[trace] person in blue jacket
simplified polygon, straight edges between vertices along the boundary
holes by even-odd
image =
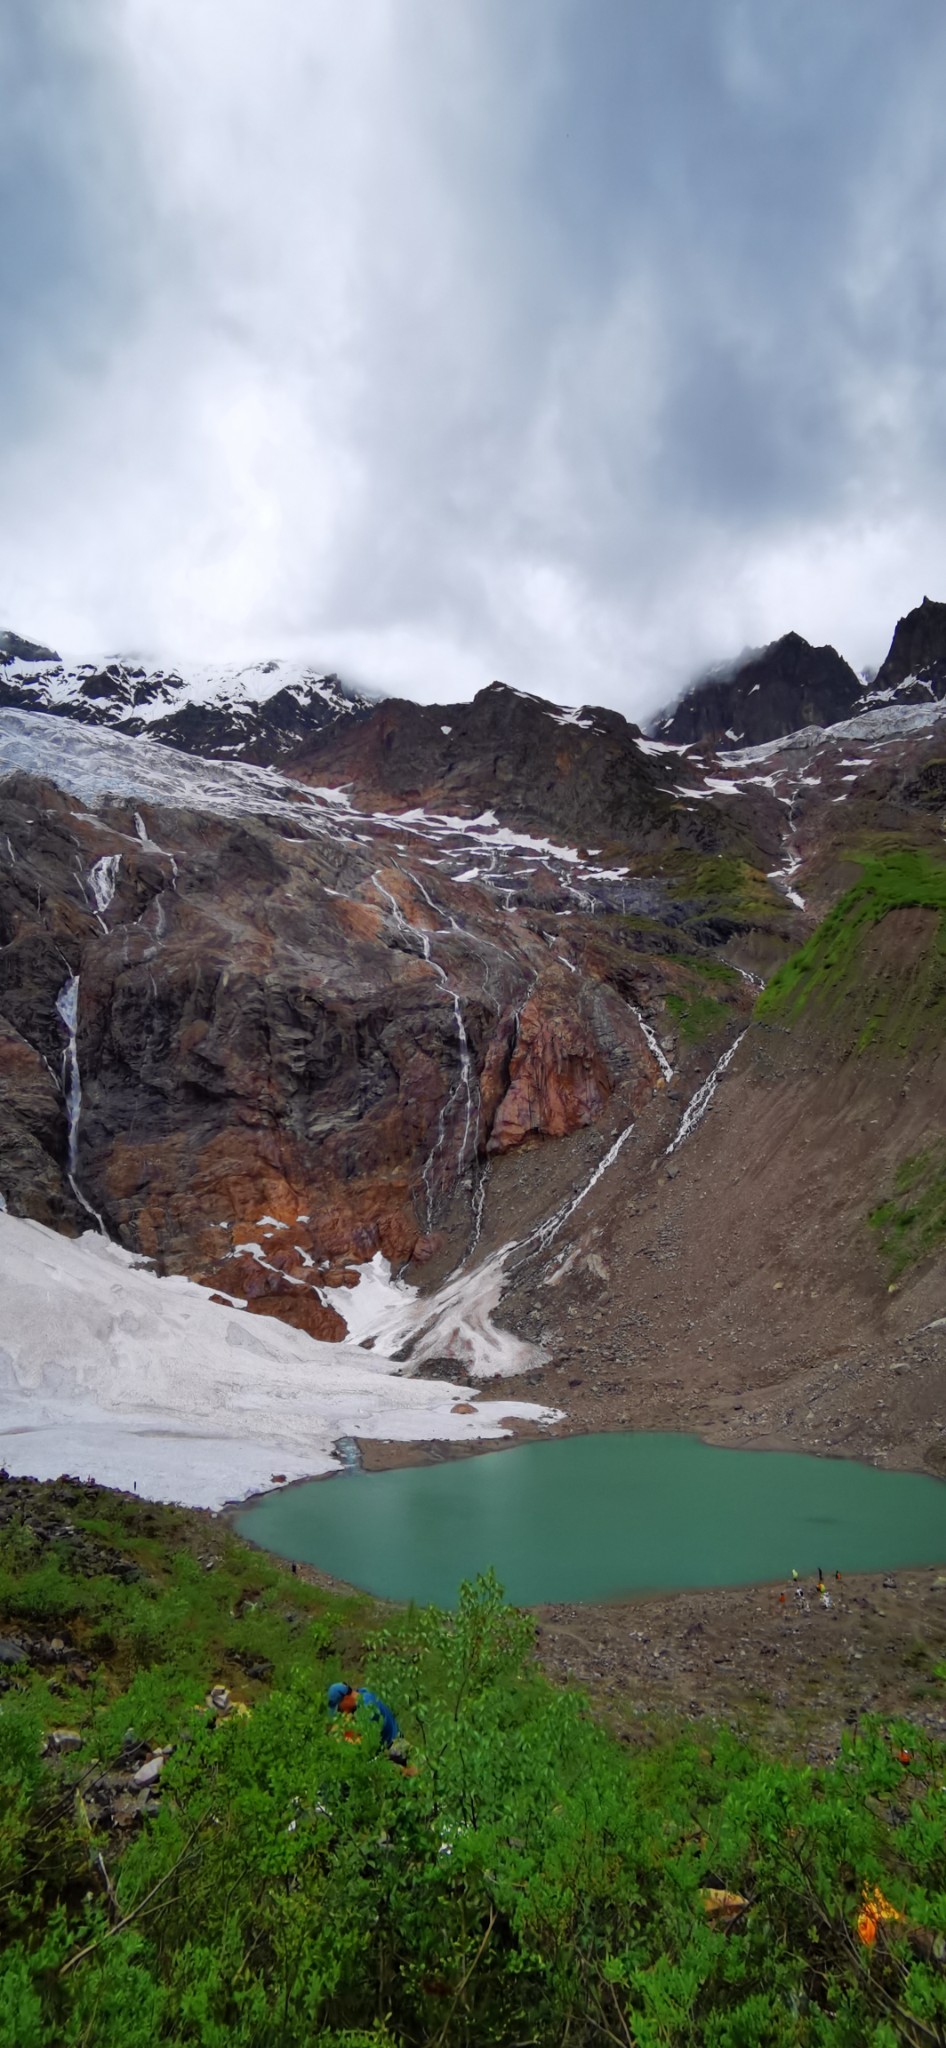
[[[339,1681],[329,1685],[327,1695],[329,1708],[332,1713],[352,1714],[361,1706],[367,1707],[378,1724],[382,1746],[388,1751],[399,1736],[398,1724],[392,1710],[372,1692],[364,1688],[353,1688],[346,1682]]]

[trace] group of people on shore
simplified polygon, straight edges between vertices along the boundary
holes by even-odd
[[[797,1605],[805,1612],[810,1612],[810,1600],[808,1592],[797,1569],[793,1567],[790,1576],[791,1589]],[[817,1575],[816,1594],[823,1608],[828,1609],[832,1608],[832,1596],[828,1589],[823,1571],[819,1565]],[[836,1590],[841,1587],[842,1577],[840,1570],[835,1570],[834,1577]],[[779,1595],[779,1604],[787,1604],[785,1591]]]

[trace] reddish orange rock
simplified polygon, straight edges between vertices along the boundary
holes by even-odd
[[[321,1341],[340,1342],[347,1335],[347,1325],[334,1309],[321,1301],[315,1293],[307,1290],[293,1290],[290,1295],[261,1297],[248,1302],[248,1313],[275,1317]]]
[[[579,992],[573,995],[566,974],[544,976],[520,1014],[515,1047],[509,1063],[509,1083],[494,1116],[487,1149],[494,1154],[508,1151],[533,1134],[559,1138],[591,1123],[604,1107],[613,1089],[605,1060],[590,1023],[579,1006]]]

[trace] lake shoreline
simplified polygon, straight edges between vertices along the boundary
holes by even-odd
[[[846,1576],[829,1612],[820,1607],[809,1581],[808,1612],[794,1613],[787,1581],[687,1591],[641,1593],[611,1601],[542,1604],[528,1609],[536,1624],[536,1660],[551,1680],[585,1689],[595,1710],[628,1742],[646,1741],[654,1718],[706,1726],[726,1725],[779,1751],[819,1764],[837,1755],[843,1733],[853,1734],[862,1715],[905,1716],[946,1740],[946,1684],[935,1677],[936,1665],[946,1659],[946,1557],[942,1565]],[[304,1582],[345,1597],[363,1597],[353,1584],[301,1562],[295,1569]],[[265,1549],[242,1531],[241,1539],[251,1549]],[[397,1609],[401,1603],[378,1601],[379,1608]]]
[[[946,1737],[946,1685],[934,1673],[946,1657],[946,1541],[941,1564],[845,1572],[841,1584],[829,1577],[830,1609],[822,1608],[810,1574],[802,1601],[795,1602],[787,1569],[784,1576],[709,1587],[646,1588],[608,1597],[525,1603],[535,1618],[537,1656],[550,1677],[587,1689],[595,1707],[630,1741],[640,1740],[642,1721],[655,1714],[729,1725],[816,1760],[836,1753],[844,1728],[851,1729],[863,1713],[908,1715]],[[364,1445],[366,1470],[380,1473],[410,1466],[464,1462],[497,1449],[516,1448],[513,1438],[498,1445]],[[357,1592],[353,1582],[301,1562],[297,1573],[336,1592]],[[243,1540],[254,1543],[247,1514],[239,1530]],[[554,1440],[594,1433],[557,1429]],[[832,1573],[828,1554],[820,1562]]]

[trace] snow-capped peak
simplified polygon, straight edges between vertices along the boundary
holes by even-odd
[[[250,758],[264,763],[287,757],[315,733],[367,709],[370,700],[345,687],[336,675],[322,672],[314,663],[296,658],[227,663],[187,661],[168,666],[133,654],[96,660],[59,654],[8,633],[0,633],[0,706],[43,712],[136,735],[148,730],[169,744],[224,758]]]

